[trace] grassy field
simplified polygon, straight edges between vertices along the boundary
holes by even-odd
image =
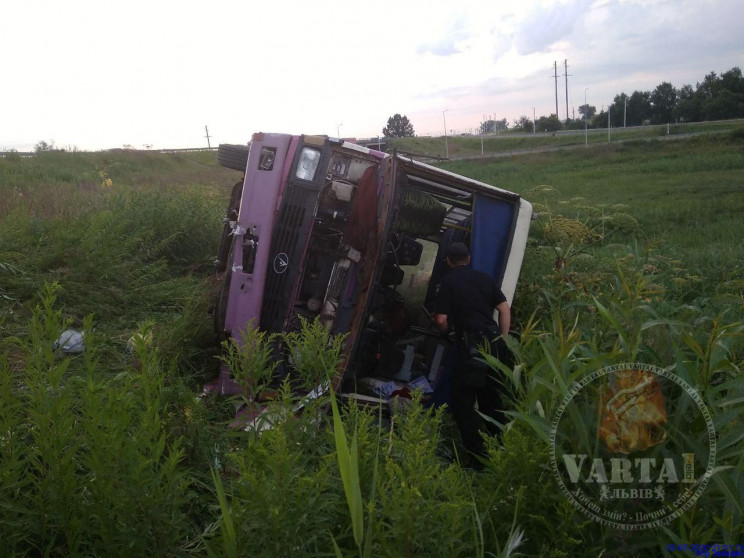
[[[0,157],[0,555],[159,555],[276,556],[281,555],[508,556],[514,543],[523,555],[570,556],[663,555],[667,544],[737,543],[744,540],[744,380],[740,374],[744,361],[744,136],[736,123],[713,133],[670,141],[647,136],[606,144],[595,134],[593,145],[558,151],[441,163],[445,168],[523,194],[537,209],[515,302],[515,369],[508,372],[512,425],[500,445],[492,440],[485,473],[475,474],[458,465],[451,418],[416,403],[382,428],[374,413],[342,405],[336,421],[329,421],[327,399],[261,436],[228,429],[236,401],[195,396],[220,367],[209,312],[215,292],[210,270],[217,250],[225,206],[238,173],[218,167],[211,153],[154,154],[141,152],[41,153],[31,158]],[[702,395],[717,430],[717,470],[697,504],[665,526],[641,532],[611,530],[582,516],[559,491],[548,466],[548,426],[571,381],[602,366],[634,360],[673,369]],[[554,137],[527,144],[528,138],[486,140],[495,152],[584,141],[582,137]],[[68,326],[85,331],[85,353],[65,356],[51,347]],[[450,138],[450,154],[480,154],[480,142],[472,138]],[[307,350],[328,345],[320,332],[284,341]],[[409,151],[436,153],[437,139],[413,138]],[[298,400],[286,389],[273,404],[279,417]],[[679,432],[691,428],[685,417],[670,411],[669,426]]]
[[[512,158],[446,163],[445,168],[522,194],[531,201],[563,213],[569,211],[579,220],[592,218],[592,208],[612,212],[610,208],[619,206],[640,223],[638,239],[642,245],[682,261],[689,274],[704,277],[699,294],[710,295],[715,286],[741,272],[744,259],[744,212],[744,150],[742,140],[734,140],[730,134],[669,142],[658,140],[599,146],[589,149],[525,155]],[[543,193],[532,189],[537,185],[549,185],[558,192]]]
[[[390,145],[403,151],[435,158],[444,158],[447,151],[451,158],[476,158],[482,156],[510,154],[517,152],[545,149],[581,147],[586,144],[597,145],[635,140],[670,139],[686,135],[726,133],[744,129],[744,120],[733,121],[697,123],[672,125],[660,125],[626,128],[613,128],[608,136],[607,130],[589,129],[585,135],[584,130],[552,133],[525,134],[510,132],[482,137],[470,136],[451,136],[447,138],[447,146],[444,138],[415,137],[390,140]]]
[[[219,237],[226,192],[239,176],[217,165],[213,153],[167,154],[121,151],[90,153],[44,152],[30,158],[0,158],[0,266],[0,294],[3,304],[0,319],[3,337],[11,336],[15,327],[29,317],[44,284],[55,282],[61,287],[59,298],[68,308],[67,314],[78,327],[89,312],[104,318],[98,325],[113,343],[125,342],[139,321],[163,315],[178,316],[181,307],[193,299],[194,289],[209,273]]]

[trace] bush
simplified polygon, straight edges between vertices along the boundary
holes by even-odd
[[[236,439],[235,449],[228,454],[223,476],[229,505],[222,508],[221,524],[234,524],[234,535],[229,535],[223,530],[207,543],[215,555],[231,555],[230,548],[237,549],[237,556],[300,556],[327,551],[331,546],[330,535],[339,527],[342,509],[340,487],[333,472],[328,438],[315,422],[313,412],[297,417],[287,416],[286,420],[274,422],[274,426],[260,435],[247,434]],[[286,389],[278,404],[285,409],[291,408],[294,401]]]
[[[480,516],[484,520],[485,548],[498,548],[518,525],[523,531],[523,543],[518,551],[529,556],[551,556],[558,557],[582,555],[598,555],[601,549],[598,526],[580,514],[556,487],[552,471],[549,466],[549,446],[538,439],[521,424],[516,424],[504,433],[502,447],[494,439],[489,440],[489,459],[484,472],[476,477],[473,488]]]
[[[193,476],[182,467],[183,451],[178,440],[168,442],[164,426],[163,373],[156,355],[144,350],[140,353],[141,368],[109,380],[98,369],[98,342],[89,317],[85,321],[85,353],[79,356],[59,355],[52,348],[61,331],[69,325],[55,307],[55,287],[47,287],[29,325],[27,342],[15,341],[24,353],[24,365],[17,369],[5,360],[0,371],[0,422],[2,429],[0,471],[0,523],[6,526],[0,546],[2,555],[37,553],[59,555],[136,553],[162,555],[170,552],[194,534],[187,513],[192,494]]]

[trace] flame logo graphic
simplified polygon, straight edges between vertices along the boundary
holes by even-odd
[[[664,427],[667,421],[664,398],[655,375],[646,371],[631,369],[617,372],[614,380],[600,392],[600,400],[601,418],[599,430],[599,436],[607,448],[614,453],[630,454],[635,451],[641,451],[663,442],[668,435]]]

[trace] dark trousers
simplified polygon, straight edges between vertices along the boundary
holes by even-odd
[[[503,388],[500,382],[501,373],[488,367],[485,363],[478,360],[480,355],[465,349],[463,358],[454,373],[452,387],[451,408],[466,450],[471,454],[482,457],[486,455],[484,443],[481,433],[492,436],[500,434],[498,426],[484,419],[481,414],[488,416],[504,425],[506,419],[501,394]],[[491,342],[491,353],[508,366],[512,366],[512,358],[503,340]],[[473,464],[478,467],[479,462],[474,459]],[[474,409],[477,401],[478,410]]]

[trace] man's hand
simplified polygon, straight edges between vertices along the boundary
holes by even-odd
[[[444,314],[435,314],[433,317],[433,321],[436,328],[441,332],[445,334],[448,332],[449,328],[448,320],[448,316]]]

